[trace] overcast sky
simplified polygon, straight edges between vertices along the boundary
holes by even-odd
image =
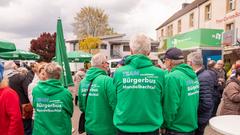
[[[109,25],[115,29],[113,30],[121,34],[124,33],[129,37],[139,32],[144,33],[151,37],[151,38],[156,39],[156,33],[155,29],[175,12],[181,9],[181,4],[184,2],[191,2],[194,0],[0,0],[0,40],[10,41],[16,44],[17,48],[22,49],[28,50],[30,47],[30,41],[38,37],[41,33],[46,32],[50,32],[52,33],[56,31],[57,18],[61,17],[63,25],[64,35],[66,40],[69,40],[77,38],[73,34],[73,28],[71,24],[73,23],[74,19],[73,19],[77,12],[79,12],[81,8],[85,6],[89,6],[98,7],[104,9],[109,16]]]

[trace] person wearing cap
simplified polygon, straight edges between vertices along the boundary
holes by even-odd
[[[166,129],[165,135],[179,135],[177,134],[186,135],[194,135],[194,131],[198,128],[197,118],[199,99],[199,82],[196,74],[190,66],[184,63],[184,58],[183,53],[180,49],[176,48],[171,48],[166,51],[165,58],[165,66],[169,69],[169,73],[165,75],[166,83],[165,88],[163,92],[163,108],[164,124],[163,128],[167,128]]]
[[[207,70],[205,70],[203,63],[203,58],[201,53],[199,52],[191,52],[187,57],[187,64],[189,64],[197,74],[200,85],[199,97],[198,116],[198,128],[196,131],[195,135],[203,135],[204,133],[205,128],[207,125],[210,118],[211,118],[214,105],[212,92],[214,91],[214,80],[211,75]]]
[[[164,88],[164,75],[163,70],[153,65],[152,61],[148,58],[151,48],[151,40],[146,36],[142,34],[138,34],[130,40],[130,45],[131,55],[127,57],[125,61],[125,65],[119,68],[115,71],[114,78],[114,83],[117,89],[117,104],[114,113],[114,124],[118,130],[118,135],[131,135],[135,134],[142,135],[159,135],[159,129],[163,123],[162,108],[162,92]]]
[[[20,108],[20,103],[19,98],[16,92],[8,86],[8,81],[6,77],[7,76],[3,76],[4,69],[2,64],[0,64],[0,126],[0,134],[3,135],[24,135],[24,130],[23,126],[21,113]]]

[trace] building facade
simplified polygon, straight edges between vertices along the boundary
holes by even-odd
[[[122,58],[123,56],[130,55],[129,39],[126,39],[125,36],[127,35],[123,34],[121,34],[117,35],[105,36],[100,37],[100,38],[102,42],[100,46],[99,44],[99,51],[104,54],[109,58],[107,59],[113,59]],[[72,51],[79,50],[79,40],[69,40],[67,41],[66,42],[67,50],[68,52]],[[153,57],[157,59],[157,55],[158,51],[159,43],[158,41],[152,41],[151,44],[151,57]]]
[[[233,47],[235,45],[239,44],[240,38],[240,0],[196,0],[189,4],[185,3],[182,5],[182,9],[177,12],[172,16],[168,19],[156,29],[157,34],[157,38],[160,43],[160,47],[164,47],[167,38],[180,34],[181,34],[198,29],[205,28],[216,29],[220,29],[224,30],[223,37],[223,44],[226,48],[225,49]]]

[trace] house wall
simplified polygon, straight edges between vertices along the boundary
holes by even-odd
[[[226,26],[226,24],[233,22],[234,22],[235,26],[235,29],[238,29],[238,35],[240,35],[240,0],[236,0],[236,7],[234,11],[227,13],[226,4],[226,0],[209,0],[198,7],[190,11],[184,15],[178,18],[172,22],[156,31],[157,39],[159,42],[160,40],[160,45],[161,47],[163,45],[163,41],[168,38],[167,33],[167,27],[172,24],[173,24],[173,36],[177,34],[181,34],[187,32],[200,28],[202,28],[223,29],[225,32]],[[211,2],[211,7],[212,11],[211,13],[212,17],[210,21],[205,21],[205,9],[206,5],[210,4]],[[194,12],[194,27],[189,27],[189,15]],[[181,18],[182,23],[181,27],[182,31],[179,33],[177,32],[178,26],[178,20],[180,20]],[[164,33],[163,37],[161,34],[161,30],[164,29]],[[236,17],[231,17],[234,16]]]

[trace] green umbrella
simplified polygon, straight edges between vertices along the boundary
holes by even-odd
[[[61,19],[58,19],[57,24],[57,28],[56,45],[56,60],[59,64],[62,67],[63,71],[61,75],[61,80],[64,86],[65,87],[72,86],[73,84],[70,68],[69,63],[67,58],[66,49],[63,33],[62,24]]]
[[[8,42],[0,41],[0,52],[1,52],[15,51],[16,49],[16,47],[14,43]]]
[[[92,56],[91,54],[85,52],[79,51],[72,51],[67,53],[68,61],[71,62],[89,62],[91,60]],[[56,61],[56,57],[53,57],[53,60]]]
[[[1,52],[0,54],[0,58],[6,60],[37,60],[41,57],[40,56],[34,53],[27,51],[17,49],[16,51],[5,52]]]
[[[68,60],[72,62],[83,62],[90,61],[92,57],[92,55],[88,53],[80,51],[71,51],[73,52],[68,52],[67,55],[68,56]]]

